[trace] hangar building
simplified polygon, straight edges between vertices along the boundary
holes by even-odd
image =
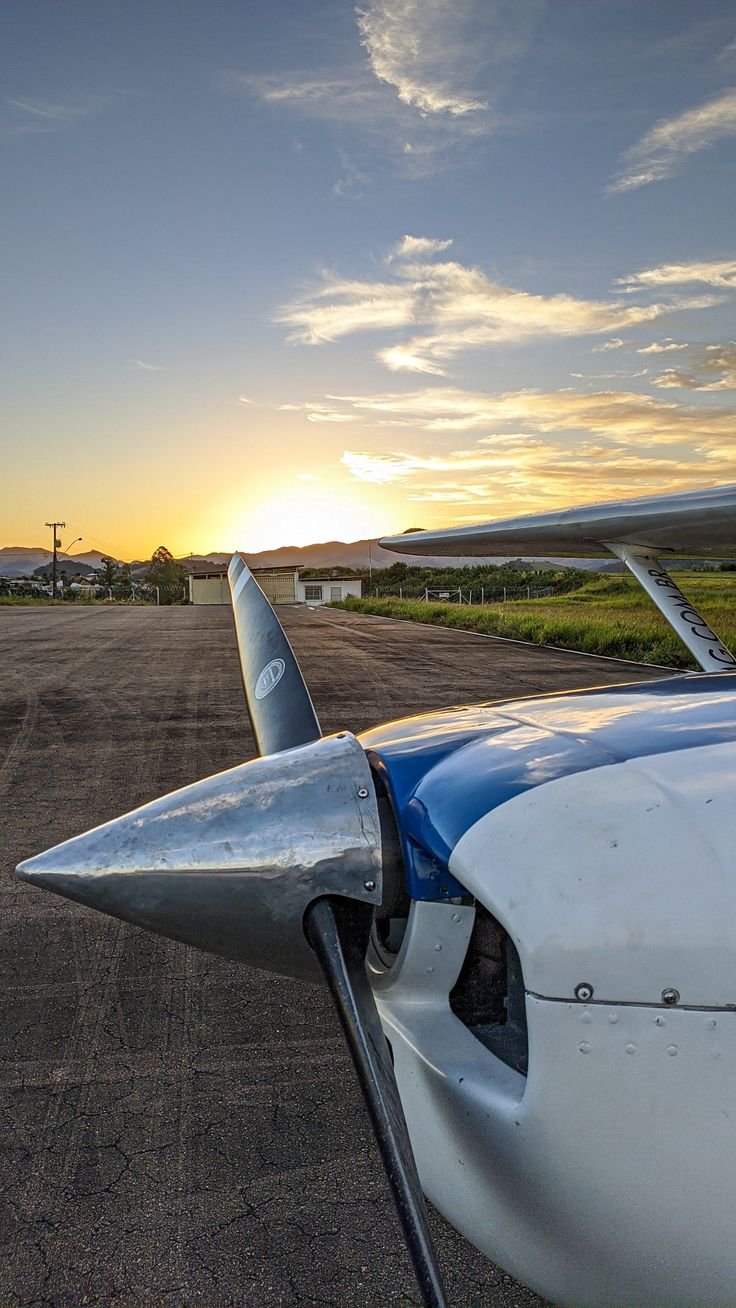
[[[253,574],[269,600],[275,604],[306,603],[310,605],[318,605],[342,599],[349,595],[361,597],[362,581],[357,578],[334,577],[315,579],[301,579],[298,566],[266,569],[253,569]],[[193,572],[189,577],[189,599],[192,604],[231,604],[226,568]]]

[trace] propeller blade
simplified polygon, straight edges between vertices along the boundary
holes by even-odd
[[[305,932],[329,986],[367,1106],[425,1308],[446,1308],[446,1300],[428,1223],[426,1209],[388,1047],[364,965],[373,911],[370,905],[344,899],[323,898],[312,903],[305,917]]]
[[[319,739],[322,733],[308,690],[289,642],[273,608],[240,555],[234,554],[228,572],[241,669],[249,717],[260,754],[268,755]]]

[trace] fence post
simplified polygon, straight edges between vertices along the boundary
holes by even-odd
[[[401,585],[399,588],[399,598],[402,599],[403,599],[403,591]]]
[[[428,600],[428,588],[425,588],[424,597],[425,602],[429,601]]]
[[[504,584],[503,591],[503,601],[506,602],[507,596],[507,589],[505,585]]]
[[[484,587],[481,587],[481,605],[485,604],[484,603]]]
[[[530,588],[527,584],[527,598],[530,599]]]

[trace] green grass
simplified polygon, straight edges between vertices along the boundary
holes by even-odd
[[[470,606],[394,598],[378,599],[346,599],[333,607],[487,634],[684,669],[697,666],[684,646],[633,578],[622,575],[597,574],[577,589],[562,596],[531,600],[510,600],[501,605]],[[675,579],[728,647],[736,649],[736,574],[725,574],[678,572]]]

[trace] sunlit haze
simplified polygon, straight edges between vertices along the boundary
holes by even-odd
[[[45,521],[63,518],[85,547],[141,559],[162,543],[177,554],[375,537],[414,526],[439,527],[577,503],[736,481],[736,187],[736,13],[731,0],[699,5],[668,0],[372,0],[273,0],[268,6],[222,0],[152,0],[142,6],[85,0],[6,0],[2,8],[0,139],[4,183],[0,546],[51,545]]]

